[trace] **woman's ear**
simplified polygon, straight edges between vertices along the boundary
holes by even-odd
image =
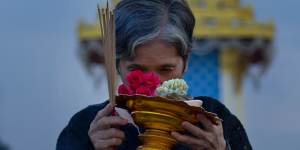
[[[185,74],[186,73],[188,69],[189,59],[189,55],[187,55],[184,59],[184,65],[183,74]]]
[[[116,67],[118,74],[119,75],[121,80],[124,81],[124,66],[123,69],[123,73],[122,70],[122,66],[121,65],[122,61],[121,63],[122,60],[117,60],[116,64],[117,62]]]
[[[116,69],[119,76],[121,76],[121,74],[119,64],[117,64]]]

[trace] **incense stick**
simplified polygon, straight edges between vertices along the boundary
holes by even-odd
[[[109,100],[114,107],[115,104],[115,99],[117,83],[117,79],[116,60],[116,43],[115,38],[116,40],[115,33],[115,22],[113,8],[109,6],[109,4],[108,0],[104,0],[106,1],[106,7],[102,8],[98,5],[98,14],[99,16],[101,33],[104,52],[105,65],[106,71],[108,88],[109,96]]]

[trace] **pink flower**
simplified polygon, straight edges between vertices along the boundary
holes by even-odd
[[[136,94],[139,94],[147,96],[154,96],[153,90],[152,92],[149,88],[143,87],[141,87],[136,90]]]
[[[132,90],[127,86],[123,84],[119,86],[118,89],[118,93],[121,94],[133,95],[134,93],[134,91]]]
[[[150,88],[152,90],[156,90],[156,89],[160,84],[160,80],[159,76],[152,72],[145,74],[144,78],[145,78],[144,86]]]
[[[129,73],[126,77],[126,79],[125,84],[120,85],[118,91],[119,94],[125,94],[130,95],[139,94],[149,96],[155,96],[156,89],[160,84],[160,80],[159,76],[152,72],[148,73],[145,73],[140,70],[136,70]]]
[[[126,79],[129,87],[134,90],[138,89],[143,83],[144,81],[144,73],[140,70],[136,70],[131,72],[127,75]]]

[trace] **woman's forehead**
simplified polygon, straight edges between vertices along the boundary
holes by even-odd
[[[177,57],[178,55],[178,53],[175,47],[169,44],[167,44],[161,41],[154,41],[137,47],[135,50],[135,58],[133,59],[139,59],[143,58],[144,59],[148,58],[159,59],[170,57]]]
[[[127,61],[125,64],[125,65],[133,67],[141,67],[146,68],[163,67],[172,67],[177,65],[181,58],[179,57],[177,58],[171,58],[165,59],[161,60],[163,59],[151,60],[139,60]]]

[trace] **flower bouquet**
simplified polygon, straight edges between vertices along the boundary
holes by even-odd
[[[145,132],[139,136],[139,137],[144,144],[137,149],[140,150],[170,150],[175,143],[176,145],[176,140],[169,134],[174,131],[183,132],[184,130],[181,126],[182,121],[187,121],[193,124],[199,123],[196,116],[197,114],[202,113],[214,123],[218,124],[221,119],[218,118],[216,114],[204,110],[201,106],[201,101],[197,100],[192,100],[187,94],[188,87],[186,83],[183,79],[174,79],[161,83],[159,77],[154,73],[146,73],[137,70],[128,74],[125,83],[119,86],[118,91],[119,94],[116,98],[117,107],[123,108],[129,111],[135,123],[140,127],[144,128]]]

